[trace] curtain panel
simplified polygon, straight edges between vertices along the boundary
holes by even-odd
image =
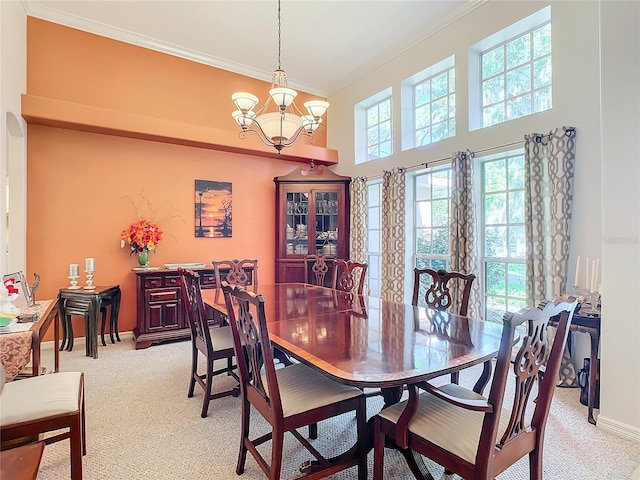
[[[367,232],[368,204],[367,197],[367,179],[363,177],[357,177],[352,179],[350,186],[350,197],[351,201],[350,210],[350,259],[360,263],[367,263],[368,259],[367,242],[366,244]],[[368,292],[368,282],[365,278],[364,292]]]
[[[480,319],[481,315],[480,290],[479,285],[481,281],[478,258],[478,251],[475,216],[474,175],[473,158],[465,152],[453,152],[451,165],[452,169],[450,226],[450,235],[449,242],[451,271],[455,271],[467,274],[473,274],[477,277],[472,286],[468,313],[470,317]],[[454,311],[458,311],[462,293],[456,288],[453,305]]]
[[[400,303],[404,301],[405,256],[406,228],[405,212],[406,186],[404,169],[395,168],[391,171],[384,171],[382,183],[382,258],[381,295],[383,299]]]
[[[534,133],[525,136],[525,231],[527,256],[526,261],[526,293],[528,305],[536,305],[539,301],[551,298],[555,295],[567,291],[567,280],[566,276],[569,254],[570,232],[575,164],[575,129],[571,127],[558,127],[546,135]]]

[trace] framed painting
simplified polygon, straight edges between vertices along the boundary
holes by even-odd
[[[215,238],[232,237],[232,184],[229,182],[223,182],[195,179],[195,237]]]

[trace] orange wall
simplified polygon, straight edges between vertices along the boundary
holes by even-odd
[[[130,269],[138,264],[127,249],[120,249],[120,232],[139,217],[134,203],[149,202],[165,232],[156,254],[151,255],[151,265],[185,262],[209,262],[213,259],[232,258],[259,258],[261,284],[274,282],[274,238],[275,188],[272,177],[291,172],[297,164],[280,160],[39,125],[29,124],[27,141],[27,276],[37,271],[42,277],[38,298],[54,298],[60,288],[68,285],[68,264],[79,263],[83,267],[84,257],[94,257],[96,262],[95,283],[99,285],[119,284],[123,291],[119,331],[131,331],[136,323],[135,300],[135,277]],[[242,89],[269,88],[259,81],[28,17],[28,79],[27,94],[153,116],[183,122],[233,129],[231,91]],[[195,179],[231,182],[233,186],[233,237],[224,239],[194,238],[194,183]],[[75,337],[84,335],[81,323],[75,320]]]

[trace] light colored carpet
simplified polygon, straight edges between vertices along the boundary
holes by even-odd
[[[87,454],[84,458],[84,479],[121,479],[265,479],[264,474],[249,454],[244,475],[237,478],[235,471],[239,441],[240,404],[238,398],[228,397],[212,401],[207,419],[200,418],[202,391],[197,385],[195,397],[188,399],[187,392],[191,346],[188,341],[164,344],[136,351],[130,336],[123,335],[123,343],[99,348],[99,359],[84,357],[84,345],[77,342],[73,352],[61,352],[61,370],[66,371],[83,371],[85,375],[87,422]],[[587,422],[586,408],[578,402],[579,389],[556,389],[546,433],[544,473],[545,480],[629,479],[640,463],[640,445],[601,431]],[[319,424],[319,438],[312,443],[322,452],[339,452],[355,441],[355,421],[352,415],[344,415],[334,420]],[[38,478],[42,480],[70,478],[68,440],[46,446]],[[297,478],[299,464],[310,457],[291,435],[287,434],[282,479]],[[385,478],[393,479],[412,478],[401,456],[395,451],[385,450]],[[497,480],[528,479],[528,460],[524,458],[500,476]],[[252,415],[252,433],[257,434],[267,432],[266,422],[254,411]],[[231,378],[219,376],[214,383],[216,390],[227,389],[235,384]],[[377,413],[383,403],[378,396],[368,402],[368,416]],[[334,474],[333,479],[357,479],[356,468]],[[444,474],[439,466],[431,465],[434,478],[439,480],[459,478]],[[477,375],[464,371],[462,382],[473,380]],[[44,350],[43,358],[52,358],[52,352]],[[370,479],[373,456],[372,451],[369,455]],[[268,458],[269,446],[265,445],[263,454]]]

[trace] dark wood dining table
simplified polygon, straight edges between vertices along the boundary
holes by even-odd
[[[485,362],[495,357],[499,348],[502,325],[406,304],[400,304],[372,297],[349,294],[322,287],[297,283],[283,283],[260,286],[256,292],[264,297],[268,330],[272,343],[292,357],[340,383],[365,388],[380,388],[386,405],[399,402],[404,385],[426,381]],[[403,452],[414,474],[419,477],[424,474],[424,464],[410,452]],[[221,313],[226,313],[226,307],[215,302],[215,290],[203,291],[203,302]]]

